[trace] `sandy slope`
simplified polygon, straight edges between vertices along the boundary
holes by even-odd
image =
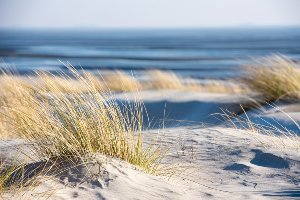
[[[164,127],[170,127],[187,126],[196,124],[205,123],[205,126],[220,124],[220,120],[214,114],[221,112],[221,108],[230,110],[236,112],[242,112],[240,105],[241,104],[245,106],[253,102],[253,97],[245,95],[231,94],[203,93],[188,91],[181,91],[168,90],[158,91],[142,91],[138,93],[124,93],[116,94],[115,98],[122,101],[133,101],[140,98],[142,100],[147,111],[147,115],[143,117],[150,120],[145,123],[151,122],[150,128],[161,128],[162,124],[162,120],[164,120]]]
[[[184,169],[181,174],[177,174],[169,180],[163,177],[157,177],[142,173],[129,164],[113,159],[108,159],[101,158],[104,164],[101,169],[101,176],[94,182],[89,181],[81,183],[77,182],[72,182],[70,177],[66,180],[43,180],[41,184],[33,191],[27,193],[21,197],[25,199],[35,197],[38,199],[50,195],[50,199],[68,199],[72,198],[83,199],[225,199],[268,199],[294,197],[299,197],[300,185],[299,167],[300,169],[300,157],[294,152],[287,154],[277,149],[264,149],[251,133],[232,129],[216,128],[204,128],[188,127],[182,128],[167,129],[160,133],[161,138],[169,145],[172,143],[176,144],[165,160],[166,163],[182,163],[178,169]],[[154,132],[147,134],[146,137],[158,133]],[[32,194],[39,194],[33,197]],[[53,190],[53,194],[48,192]]]
[[[300,104],[296,102],[287,103],[283,102],[278,102],[270,105],[266,105],[260,109],[259,110],[255,109],[252,111],[248,112],[248,115],[253,122],[259,124],[267,126],[270,126],[275,125],[276,128],[283,126],[279,129],[284,129],[286,128],[291,131],[299,135],[300,130],[300,126],[298,125],[300,122]]]
[[[151,143],[153,138],[157,138],[164,145],[171,149],[163,163],[175,166],[175,168],[179,173],[170,178],[154,176],[143,173],[126,163],[113,159],[97,156],[102,163],[100,172],[93,166],[93,175],[98,174],[93,178],[79,183],[74,173],[69,172],[64,177],[48,178],[43,178],[38,186],[32,191],[26,190],[11,198],[28,199],[39,199],[43,198],[58,199],[180,199],[283,199],[300,197],[300,161],[299,150],[290,148],[282,149],[270,143],[275,139],[269,136],[258,136],[250,132],[216,126],[204,127],[199,123],[208,121],[202,116],[218,112],[219,108],[225,105],[232,108],[241,102],[248,101],[249,98],[241,96],[199,94],[184,92],[144,92],[140,95],[144,101],[150,115],[154,116],[158,113],[169,113],[176,126],[169,128],[152,130],[145,132],[145,143]],[[20,140],[0,141],[0,157],[13,158],[20,152],[30,152],[30,145],[25,144]],[[192,126],[178,126],[178,120],[189,120],[194,121]],[[165,102],[168,106],[174,104],[171,110],[161,110],[161,106],[165,107]],[[118,99],[126,99],[123,94]],[[9,198],[12,194],[6,194],[5,198]],[[20,155],[18,159],[26,159]],[[86,170],[80,172],[86,175]]]

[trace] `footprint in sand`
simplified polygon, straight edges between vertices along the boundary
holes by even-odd
[[[242,173],[249,173],[250,171],[250,167],[246,165],[237,163],[232,163],[234,164],[226,165],[228,166],[224,167],[224,170],[236,171]]]
[[[289,162],[285,159],[283,158],[270,153],[265,153],[260,150],[256,149],[252,149],[251,151],[255,153],[255,154],[254,158],[250,161],[250,163],[255,165],[265,167],[282,169],[285,168],[289,169],[290,167],[290,166]]]

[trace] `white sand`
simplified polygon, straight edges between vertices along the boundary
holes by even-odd
[[[150,126],[152,128],[162,128],[162,120],[164,120],[164,127],[175,127],[182,126],[197,125],[205,123],[206,126],[215,125],[220,123],[220,116],[215,114],[222,113],[221,108],[232,110],[236,112],[241,112],[240,104],[246,105],[253,102],[253,98],[245,95],[230,94],[204,93],[186,91],[178,91],[166,90],[162,91],[142,91],[138,93],[115,94],[115,98],[125,101],[133,101],[140,98],[143,102],[147,110],[147,116],[144,116],[144,120],[149,118]],[[146,124],[149,124],[147,120]]]
[[[214,127],[202,128],[196,123],[192,126],[176,127],[150,131],[145,133],[145,143],[150,143],[153,138],[159,137],[163,144],[172,147],[164,162],[164,163],[176,165],[178,171],[183,171],[170,178],[149,175],[138,171],[133,166],[118,160],[100,157],[104,162],[99,179],[95,182],[72,183],[67,181],[59,181],[55,179],[48,179],[44,178],[40,185],[32,191],[27,191],[12,198],[23,199],[39,199],[48,197],[52,199],[179,199],[290,199],[300,197],[300,155],[298,149],[281,149],[272,144],[266,145],[260,142],[275,141],[269,136],[258,136],[248,131],[241,131],[229,128]],[[228,102],[237,104],[247,97],[241,97],[225,95],[203,95],[180,92],[144,92],[141,96],[145,100],[145,104],[159,101],[176,102],[183,116],[191,115],[190,119],[196,119],[200,123],[203,118],[196,118],[207,112],[214,107],[213,113],[217,110],[218,106]],[[19,140],[1,141],[0,145],[1,155],[5,157],[13,157],[15,149],[30,149]],[[214,102],[213,107],[201,106],[203,102],[209,103]],[[188,102],[196,102],[196,104],[185,104]],[[9,197],[9,193],[4,197]],[[177,166],[178,162],[182,164]]]

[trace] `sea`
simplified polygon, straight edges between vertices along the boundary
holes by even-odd
[[[0,68],[5,69],[9,68],[20,74],[28,74],[38,70],[45,70],[55,72],[67,69],[63,63],[69,63],[79,70],[95,71],[102,70],[123,70],[127,72],[139,74],[145,70],[151,69],[170,70],[182,76],[187,76],[198,79],[230,79],[240,77],[243,73],[243,66],[250,64],[255,59],[280,54],[288,57],[296,62],[300,62],[300,27],[249,27],[241,28],[213,28],[191,29],[145,29],[81,30],[76,29],[62,30],[0,30]]]

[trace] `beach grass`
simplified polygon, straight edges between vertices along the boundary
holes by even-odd
[[[31,199],[30,194],[26,196],[26,193],[33,190],[42,183],[52,183],[56,178],[67,170],[68,170],[67,166],[60,165],[55,162],[51,161],[44,161],[29,163],[15,159],[16,160],[0,160],[0,199]],[[33,199],[48,199],[52,194],[53,188],[52,191],[46,190],[40,191],[34,195],[36,197]],[[52,186],[55,187],[55,185]]]
[[[1,97],[1,122],[7,126],[5,130],[10,130],[18,137],[22,138],[33,145],[35,151],[41,159],[58,160],[69,160],[72,162],[80,160],[84,160],[86,156],[93,154],[101,154],[127,161],[144,171],[150,173],[154,173],[158,168],[159,162],[162,157],[163,151],[155,145],[144,146],[142,134],[143,130],[143,115],[144,109],[141,101],[129,102],[124,103],[116,101],[108,91],[102,91],[95,83],[93,79],[88,78],[86,74],[80,74],[70,66],[69,68],[72,73],[72,79],[67,78],[55,77],[50,74],[45,75],[38,74],[38,82],[31,80],[34,84],[27,85],[17,77],[6,76],[6,85]],[[69,92],[75,77],[76,85],[83,90]],[[39,84],[42,79],[43,84]]]
[[[14,193],[17,193],[18,188],[21,188],[24,183],[22,180],[13,183],[12,179],[13,179],[15,174],[19,172],[19,178],[21,179],[23,173],[24,175],[24,170],[22,170],[22,165],[6,165],[4,161],[0,161],[0,199],[2,194],[8,189],[12,191],[14,191]]]
[[[172,72],[166,72],[158,70],[150,70],[149,72],[148,70],[149,77],[153,78],[149,81],[147,86],[146,87],[146,88],[153,89],[167,89],[182,90],[186,89],[192,85],[185,84],[182,79]],[[193,89],[197,89],[197,84],[194,84],[195,88]]]
[[[98,77],[103,77],[104,83],[104,88],[108,89],[110,91],[134,91],[132,92],[138,91],[142,89],[142,85],[141,82],[134,78],[134,76],[121,71],[115,71],[115,72],[104,75],[103,76],[101,75]]]
[[[21,189],[26,183],[26,181],[29,181],[29,179],[25,180],[24,175],[24,165],[19,164],[6,164],[4,160],[0,160],[0,199],[6,190],[10,190],[13,193],[18,193]],[[18,179],[18,181],[13,181],[13,179]]]
[[[152,90],[162,90],[160,89],[168,90],[191,91],[197,92],[214,93],[237,94],[245,93],[248,92],[247,88],[243,85],[237,84],[233,82],[226,83],[214,80],[206,81],[203,83],[198,82],[194,79],[181,77],[171,71],[153,70],[149,70],[147,73],[149,78],[147,82],[141,82],[142,89],[147,90],[147,89]]]
[[[4,163],[0,161],[0,198],[3,193],[6,187],[5,183],[8,181],[9,177],[13,174],[14,170],[12,167],[6,167]]]
[[[223,82],[213,80],[211,81],[207,81],[204,83],[200,84],[200,92],[212,93],[231,94],[249,94],[251,91],[243,84],[236,83],[234,82],[230,82],[230,81],[225,83]],[[198,87],[199,89],[199,86]]]
[[[248,92],[244,86],[233,81],[227,81],[227,82],[212,80],[208,80],[201,83],[194,79],[186,77],[182,77],[170,71],[150,70],[142,73],[143,78],[141,79],[135,78],[133,74],[129,74],[122,71],[116,71],[102,72],[100,71],[91,73],[89,72],[81,71],[81,75],[99,92],[136,92],[146,90],[175,90],[186,91],[203,92],[214,93],[239,94]],[[58,92],[70,93],[87,92],[87,88],[80,83],[72,74],[62,72],[55,75],[44,71],[39,71],[34,74],[36,75],[24,76],[19,76],[12,73],[2,73],[0,76],[0,92],[3,93],[13,84],[14,85],[17,83],[29,87],[41,88],[48,92]]]
[[[254,64],[249,65],[245,67],[245,75],[242,81],[251,89],[260,93],[264,96],[267,101],[272,101],[284,98],[300,99],[300,70],[298,65],[294,62],[288,58],[281,55],[276,55],[274,56],[268,57],[260,59],[254,61]]]

